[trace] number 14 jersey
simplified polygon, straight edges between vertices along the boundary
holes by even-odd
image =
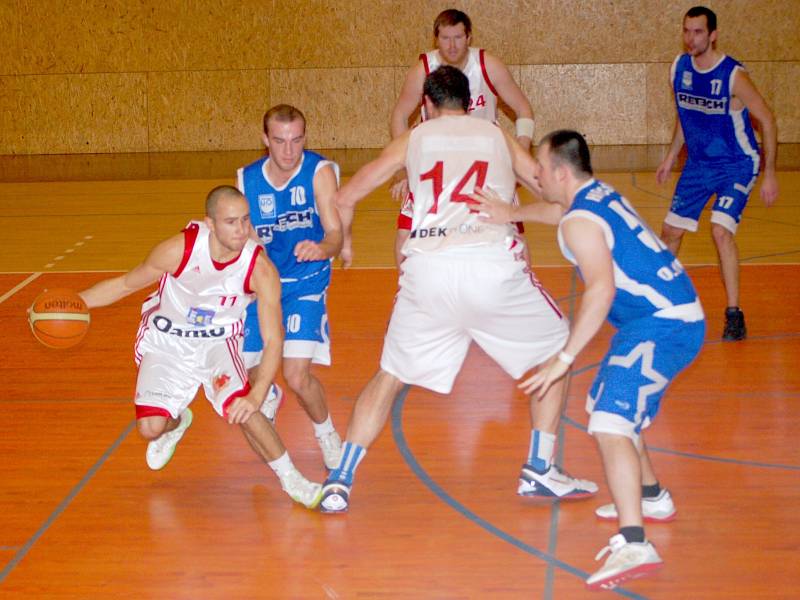
[[[492,189],[507,203],[512,203],[516,181],[509,150],[503,133],[497,126],[487,121],[465,115],[443,115],[420,124],[410,134],[406,158],[409,186],[413,199],[413,213],[410,236],[403,246],[404,255],[409,256],[414,253],[440,251],[447,248],[481,246],[508,242],[515,236],[516,228],[511,224],[496,225],[481,221],[470,195],[476,187]]]

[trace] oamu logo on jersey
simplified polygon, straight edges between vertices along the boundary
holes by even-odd
[[[682,76],[682,88],[690,90],[692,89],[692,73],[689,71],[683,71]]]
[[[275,218],[276,214],[275,194],[259,194],[258,199],[261,218]]]

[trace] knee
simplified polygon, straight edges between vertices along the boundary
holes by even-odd
[[[291,368],[285,368],[283,372],[284,378],[289,388],[293,391],[297,393],[307,387],[310,376],[308,369],[293,367]]]
[[[730,231],[724,227],[716,223],[712,223],[711,230],[712,238],[717,246],[729,245],[733,243],[734,237]]]
[[[165,417],[147,417],[137,420],[137,427],[140,435],[145,439],[149,441],[157,439],[165,431],[167,420]]]
[[[668,244],[680,241],[685,233],[685,230],[670,225],[665,222],[662,226],[661,237],[662,241]]]

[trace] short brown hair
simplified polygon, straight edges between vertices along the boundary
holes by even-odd
[[[467,36],[471,35],[471,21],[467,14],[457,9],[448,9],[441,12],[436,18],[434,24],[434,38],[438,37],[439,29],[444,26],[454,26],[460,23],[464,25],[465,32]]]
[[[268,134],[268,122],[272,119],[281,122],[291,122],[299,119],[302,120],[304,132],[306,121],[304,115],[299,109],[287,104],[279,104],[269,109],[265,114],[263,118],[263,130],[265,134]]]

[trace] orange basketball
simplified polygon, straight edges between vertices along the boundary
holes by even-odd
[[[83,339],[89,329],[90,317],[88,307],[81,297],[74,291],[66,289],[51,289],[43,292],[37,297],[29,311],[29,321],[33,334],[39,342],[51,348],[63,349],[75,346]]]

